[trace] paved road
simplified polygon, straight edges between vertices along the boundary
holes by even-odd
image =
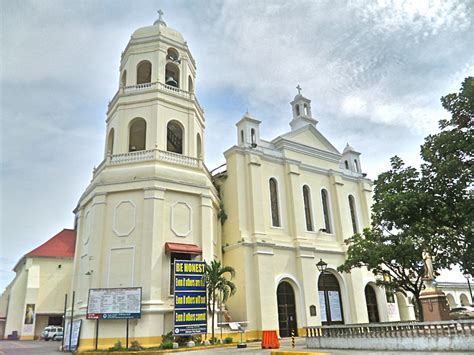
[[[30,341],[5,341],[0,341],[0,355],[53,355],[66,354],[59,351],[60,342]],[[290,339],[282,339],[280,345],[279,351],[292,351],[309,352],[320,355],[341,355],[345,354],[352,355],[365,355],[372,354],[395,355],[419,355],[423,354],[436,355],[444,355],[444,352],[404,352],[386,351],[366,350],[362,351],[350,350],[332,350],[327,349],[315,350],[310,350],[305,347],[305,338],[296,338],[296,347],[292,349]],[[204,350],[198,350],[182,352],[175,352],[171,354],[202,355],[224,354],[229,355],[237,354],[250,355],[267,355],[271,354],[272,350],[261,349],[261,345],[258,341],[254,343],[249,343],[247,349],[239,349],[232,347]],[[450,352],[449,355],[460,355],[466,353],[460,353]]]
[[[61,354],[59,348],[62,342],[50,341],[49,342],[43,341],[14,341],[0,340],[0,355],[54,355]]]

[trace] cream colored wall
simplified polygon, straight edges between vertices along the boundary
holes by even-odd
[[[21,265],[17,270],[16,276],[12,283],[10,297],[10,301],[8,307],[8,317],[6,322],[5,333],[5,337],[9,335],[14,331],[17,331],[19,336],[21,335],[25,312],[25,301],[26,295],[28,274],[26,268],[25,270],[25,265]]]
[[[69,292],[72,279],[73,267],[73,258],[33,258],[33,264],[38,266],[40,271],[40,285],[38,291],[38,296],[36,304],[36,309],[37,313],[51,313],[62,314],[64,311],[64,295]]]

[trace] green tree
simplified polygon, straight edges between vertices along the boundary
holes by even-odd
[[[464,271],[474,275],[474,254],[473,241],[474,219],[474,111],[474,77],[468,77],[463,82],[459,93],[448,94],[441,99],[443,107],[451,113],[451,119],[438,121],[441,132],[427,137],[421,148],[421,156],[425,163],[421,167],[422,173],[426,180],[428,185],[426,189],[433,195],[433,203],[430,211],[431,215],[430,223],[447,237],[439,241],[452,258],[453,263],[459,264]]]
[[[210,264],[206,264],[205,269],[205,278],[207,285],[207,297],[209,312],[211,312],[212,320],[212,340],[214,340],[214,323],[216,302],[220,299],[222,302],[226,302],[230,296],[234,295],[236,291],[236,287],[232,281],[230,281],[235,275],[235,269],[229,266],[223,266],[220,261],[214,260]],[[226,273],[230,275],[229,279],[225,278]]]
[[[464,271],[473,273],[472,266],[474,258],[472,251],[473,211],[473,165],[474,139],[473,128],[474,106],[474,77],[465,79],[459,94],[450,94],[441,99],[444,107],[451,112],[451,120],[440,120],[440,132],[427,137],[421,148],[422,165],[420,171],[412,167],[406,167],[401,159],[395,156],[391,160],[391,169],[379,175],[374,184],[374,203],[372,207],[372,226],[364,230],[362,235],[357,234],[346,240],[348,247],[347,258],[343,265],[339,266],[338,270],[348,272],[353,268],[365,266],[377,275],[389,274],[391,278],[380,278],[377,283],[393,291],[399,290],[410,291],[414,295],[418,312],[421,320],[419,296],[423,286],[422,278],[423,271],[422,251],[427,250],[434,256],[433,267],[436,275],[438,269],[449,267],[453,264],[460,264]]]

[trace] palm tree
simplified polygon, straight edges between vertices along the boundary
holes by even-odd
[[[222,302],[226,302],[229,297],[235,294],[236,290],[234,283],[230,281],[235,275],[235,269],[229,266],[222,266],[220,261],[214,260],[209,264],[206,264],[205,269],[205,278],[207,286],[208,304],[209,311],[212,315],[212,336],[211,340],[214,341],[214,319],[216,302],[220,296]],[[227,279],[223,274],[230,273],[230,279]]]

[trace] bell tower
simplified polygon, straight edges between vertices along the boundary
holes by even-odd
[[[308,99],[301,94],[302,89],[299,84],[297,87],[298,93],[290,104],[292,107],[293,118],[290,124],[292,130],[295,130],[309,124],[315,127],[318,121],[312,117],[311,106],[311,100]]]
[[[80,198],[75,211],[77,222],[76,254],[74,264],[75,318],[82,319],[81,350],[91,348],[95,334],[95,323],[85,319],[89,288],[142,287],[142,319],[130,323],[130,333],[144,346],[156,346],[160,344],[160,337],[173,329],[174,263],[175,259],[210,260],[221,258],[220,224],[217,218],[220,203],[217,191],[204,164],[204,113],[195,94],[196,63],[181,33],[167,26],[160,10],[159,17],[153,25],[137,29],[132,35],[121,56],[118,89],[108,105],[106,124],[104,159],[93,171],[92,180]],[[112,339],[123,332],[120,322],[100,322],[101,338]],[[113,347],[113,340],[109,343],[101,339],[101,347]]]
[[[154,149],[162,150],[193,157],[203,160],[204,114],[195,95],[196,64],[186,42],[181,34],[168,26],[162,18],[163,12],[159,11],[159,17],[152,26],[143,27],[133,33],[121,57],[119,86],[117,94],[110,101],[107,114],[107,137],[104,156]]]

